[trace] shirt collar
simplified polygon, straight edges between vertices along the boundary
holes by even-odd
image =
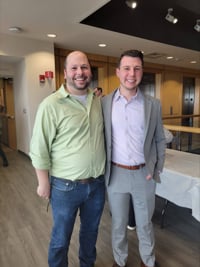
[[[59,88],[57,92],[59,93],[59,98],[65,98],[70,97],[70,96],[69,92],[65,89],[65,85],[63,83],[60,88]],[[94,96],[93,95],[93,90],[89,89],[88,90],[88,95]]]
[[[131,101],[135,99],[135,100],[139,100],[138,101],[142,99],[142,94],[138,86],[136,95],[132,96]],[[120,94],[120,90],[119,89],[121,88],[118,88],[116,92],[114,97],[114,101],[117,101],[122,97],[124,96]]]
[[[65,86],[63,83],[57,92],[59,93],[59,97],[60,99],[69,97],[71,95],[65,90]]]

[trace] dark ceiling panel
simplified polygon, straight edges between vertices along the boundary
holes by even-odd
[[[82,21],[80,23],[112,31],[146,39],[193,50],[200,51],[200,32],[195,31],[194,28],[197,19],[200,19],[200,0],[170,0],[166,1],[158,0],[138,0],[138,7],[134,10],[129,8],[126,4],[124,0],[112,0],[94,13]],[[164,19],[169,8],[173,8],[173,15],[178,18],[178,24],[173,24]]]

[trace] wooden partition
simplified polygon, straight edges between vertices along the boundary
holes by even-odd
[[[200,71],[196,70],[175,67],[145,62],[144,72],[150,73],[154,73],[156,78],[155,81],[155,96],[161,100],[163,116],[175,116],[173,115],[182,116],[182,103],[183,81],[183,77],[195,77],[195,92],[194,111],[195,115],[200,113]],[[102,87],[104,95],[109,93],[119,86],[119,81],[116,76],[116,72],[117,58],[108,56],[86,53],[90,61],[92,66],[98,69],[98,86]],[[71,50],[58,48],[55,48],[56,77],[56,86],[58,89],[64,81],[64,76],[63,72],[64,66],[64,62],[66,57]],[[172,121],[169,119],[166,123],[171,125]],[[181,123],[178,121],[173,121],[174,124]]]

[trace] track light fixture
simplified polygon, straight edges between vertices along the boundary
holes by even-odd
[[[137,6],[137,2],[132,0],[128,0],[126,1],[125,1],[128,7],[133,8],[131,9],[135,9]]]
[[[197,19],[196,24],[194,27],[194,29],[198,32],[200,32],[200,19]]]
[[[171,23],[175,24],[176,23],[178,22],[178,19],[172,15],[173,9],[174,8],[170,8],[169,7],[168,12],[165,18],[165,19]]]

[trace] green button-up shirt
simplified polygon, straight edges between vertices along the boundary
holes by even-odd
[[[84,105],[66,91],[63,85],[62,85],[59,90],[42,101],[40,105],[36,116],[30,148],[30,155],[33,165],[36,169],[47,170],[49,171],[50,175],[71,180],[82,179],[90,177],[97,177],[104,174],[105,160],[105,154],[103,128],[103,119],[100,98],[94,97],[92,91],[88,90],[86,105]]]

